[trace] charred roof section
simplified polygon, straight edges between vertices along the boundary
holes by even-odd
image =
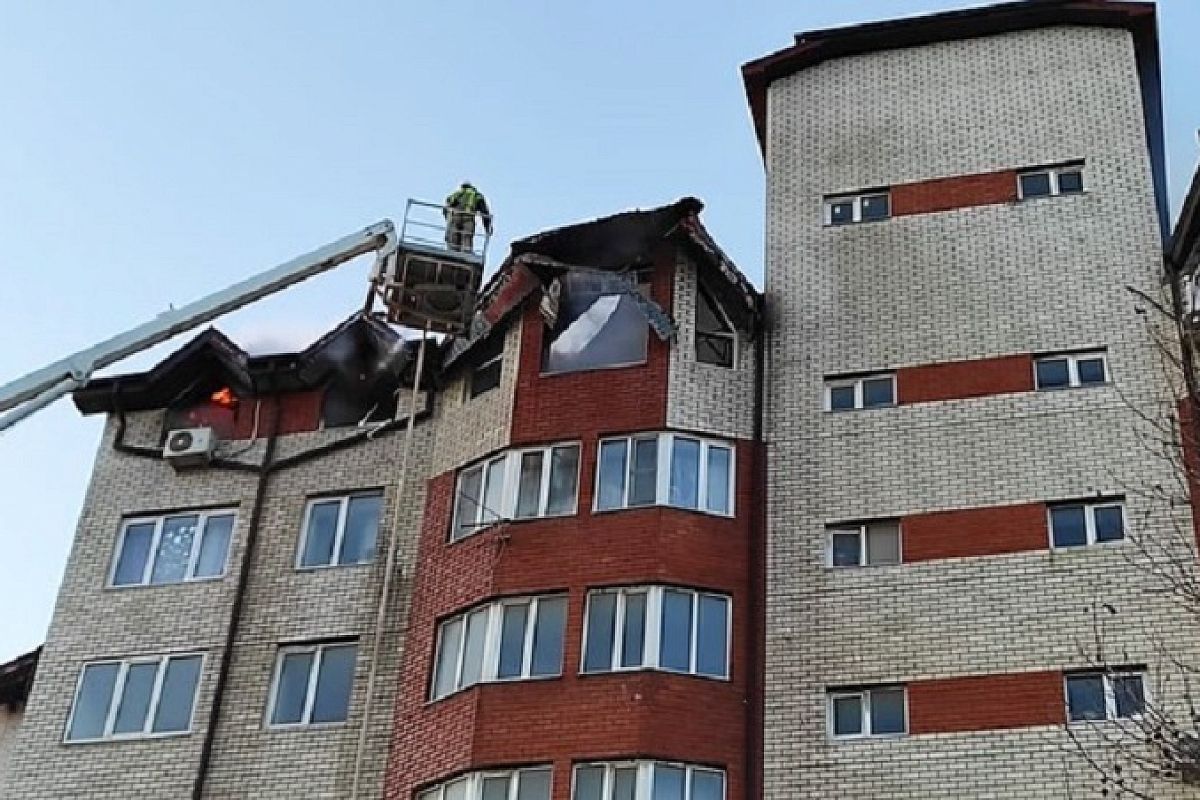
[[[0,665],[0,705],[12,710],[23,707],[28,698],[35,675],[42,648],[39,648]]]

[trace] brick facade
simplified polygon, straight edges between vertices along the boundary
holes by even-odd
[[[893,216],[933,213],[990,204],[1014,202],[1018,199],[1017,182],[1017,172],[1013,170],[1000,170],[994,172],[970,175],[962,175],[901,184],[891,187],[891,207]]]
[[[901,404],[963,399],[1015,392],[1032,391],[1034,387],[1033,358],[1029,355],[1013,355],[991,358],[976,359],[898,368],[896,372],[896,400]]]
[[[968,509],[959,509],[908,515],[902,518],[902,560],[907,563],[939,559],[994,555],[1048,549],[1049,537],[1046,506],[1039,502],[1018,505]]]
[[[1060,725],[1066,722],[1063,673],[1056,671],[1044,671],[1007,675],[986,675],[917,681],[908,686],[909,732],[913,735],[985,731],[1013,728]]]

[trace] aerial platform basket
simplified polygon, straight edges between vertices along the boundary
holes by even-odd
[[[480,287],[490,235],[471,217],[462,219],[463,224],[453,225],[444,205],[409,199],[396,251],[378,262],[372,281],[386,308],[388,321],[395,324],[447,334],[462,334],[469,326]]]

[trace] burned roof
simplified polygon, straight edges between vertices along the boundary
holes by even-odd
[[[39,647],[33,651],[24,654],[6,663],[0,665],[0,705],[15,708],[23,706],[29,695],[42,649]]]
[[[1173,232],[1167,253],[1168,262],[1172,269],[1180,270],[1188,267],[1188,262],[1200,247],[1200,167],[1194,174]]]

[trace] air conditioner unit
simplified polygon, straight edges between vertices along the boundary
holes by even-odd
[[[172,430],[168,433],[163,451],[163,457],[177,469],[207,464],[211,458],[217,442],[217,436],[211,427]]]

